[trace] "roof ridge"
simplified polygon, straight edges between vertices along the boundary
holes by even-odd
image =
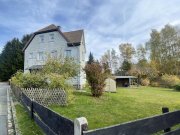
[[[84,31],[84,29],[77,29],[79,30],[75,30],[63,32],[64,33],[74,32],[79,31]]]

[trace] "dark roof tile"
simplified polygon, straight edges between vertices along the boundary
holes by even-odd
[[[29,41],[28,41],[23,49],[24,52],[25,50],[28,46],[35,36],[36,35],[42,33],[50,32],[53,31],[57,31],[63,36],[66,41],[67,41],[68,45],[71,44],[76,45],[73,43],[78,43],[78,45],[81,41],[82,36],[83,34],[83,30],[79,30],[67,32],[62,32],[59,28],[59,27],[53,24],[50,25],[39,30],[33,33],[33,34]]]
[[[68,39],[70,43],[76,43],[81,42],[81,39],[83,34],[83,30],[75,30],[77,31],[63,32],[63,33],[67,39]]]

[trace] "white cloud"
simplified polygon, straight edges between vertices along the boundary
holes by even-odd
[[[85,35],[88,54],[91,50],[98,59],[107,49],[115,48],[118,52],[118,45],[123,42],[132,42],[135,46],[148,40],[149,34],[153,28],[159,29],[163,27],[167,23],[174,25],[180,24],[180,7],[180,0],[174,0],[169,1],[159,0],[110,0],[99,1],[85,0],[75,0],[71,1],[63,0],[42,0],[36,0],[38,1],[30,0],[26,0],[22,1],[16,0],[1,0],[0,5],[6,4],[5,5],[6,12],[0,12],[0,26],[8,29],[13,31],[10,33],[15,33],[14,37],[21,36],[24,34],[32,32],[49,24],[54,23],[58,25],[62,26],[63,30],[67,31],[81,28],[85,29]],[[6,39],[13,36],[6,35]],[[4,44],[6,41],[3,41]]]

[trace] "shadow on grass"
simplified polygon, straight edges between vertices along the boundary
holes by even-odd
[[[73,94],[78,96],[79,95],[88,96],[88,97],[93,95],[89,92],[85,91],[79,91],[81,92],[77,91],[74,91]]]
[[[161,91],[173,92],[177,92],[178,93],[179,92],[180,94],[180,91],[172,89],[171,90],[167,90],[163,89],[164,90],[158,90]]]

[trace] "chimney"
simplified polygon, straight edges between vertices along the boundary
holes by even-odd
[[[61,30],[61,26],[57,26],[58,29]]]

